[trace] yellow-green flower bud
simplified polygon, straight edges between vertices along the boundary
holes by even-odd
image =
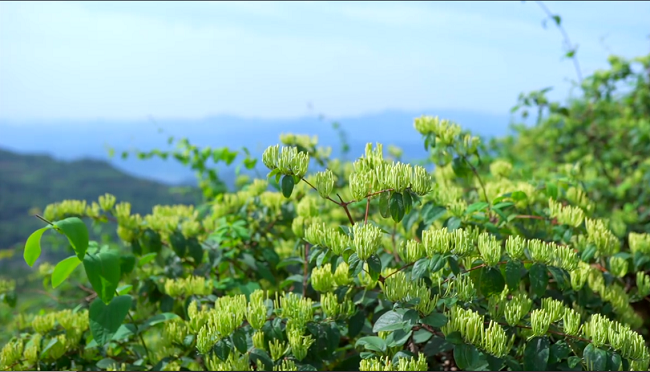
[[[314,268],[311,275],[311,283],[314,289],[319,292],[330,292],[334,290],[336,285],[334,280],[334,276],[331,271],[331,264],[327,264],[322,267],[318,268]]]
[[[266,350],[267,348],[267,344],[266,346],[264,332],[260,330],[258,330],[252,335],[253,346],[258,349],[262,350]]]
[[[570,273],[571,283],[572,288],[576,291],[580,290],[584,285],[587,280],[589,275],[590,269],[589,265],[581,261],[578,266],[575,270],[568,272]]]
[[[494,176],[498,178],[507,178],[510,176],[512,169],[512,164],[506,161],[502,160],[497,160],[490,164],[490,173]]]
[[[298,371],[298,368],[293,360],[287,359],[283,359],[279,365],[274,365],[274,371]]]
[[[267,308],[263,301],[267,298],[267,293],[262,290],[257,290],[250,294],[250,301],[247,308],[246,318],[249,323],[253,329],[257,330],[261,330],[266,321]]]
[[[627,274],[628,270],[628,261],[622,257],[614,256],[609,258],[609,265],[610,271],[615,277],[622,278]]]
[[[478,239],[478,249],[485,263],[489,266],[494,266],[498,264],[500,260],[502,252],[502,248],[501,243],[497,241],[496,237],[487,233],[482,233]]]
[[[548,297],[542,299],[541,307],[544,311],[548,313],[551,319],[551,322],[556,322],[563,318],[566,309],[562,303],[562,302]]]
[[[647,275],[643,272],[639,271],[636,275],[637,295],[642,298],[647,296],[650,295],[650,276]]]
[[[301,331],[295,329],[287,332],[287,334],[292,353],[298,361],[302,361],[306,356],[309,348],[315,341],[312,337],[312,335],[307,336],[303,336]]]
[[[381,243],[382,233],[381,229],[371,224],[355,224],[354,228],[353,247],[360,260],[366,260],[377,251]]]
[[[646,255],[650,255],[650,234],[645,233],[641,233],[643,234],[631,232],[628,236],[628,240],[630,249],[634,255],[636,252],[640,252]]]
[[[353,280],[352,279],[349,275],[349,265],[345,262],[341,262],[337,267],[334,274],[334,280],[337,286],[344,286],[349,284]]]
[[[335,182],[334,175],[331,170],[328,170],[321,172],[316,173],[316,187],[319,193],[322,198],[327,198],[332,193],[334,186]]]
[[[425,256],[425,249],[423,244],[412,239],[409,239],[406,243],[402,242],[398,247],[398,251],[399,255],[406,264],[410,264],[417,261]]]
[[[274,145],[276,146],[271,146],[266,149],[263,153],[262,158],[263,162],[266,166],[268,168],[272,170],[276,168],[279,155],[279,145]]]
[[[400,357],[398,358],[397,371],[429,371],[428,367],[426,357],[423,353],[418,353],[418,358],[410,358]]]
[[[572,309],[566,308],[564,313],[563,318],[564,333],[575,336],[577,336],[579,331],[581,317],[579,313]]]
[[[537,309],[530,313],[531,322],[531,326],[533,335],[537,337],[545,335],[552,321],[552,315],[542,309]]]
[[[592,314],[592,315],[588,322],[583,324],[582,328],[582,334],[587,338],[591,339],[594,346],[598,347],[602,346],[607,343],[609,323],[611,322],[606,318],[600,314]]]
[[[289,350],[288,344],[277,339],[272,340],[274,341],[269,342],[269,346],[270,352],[271,357],[274,361],[279,359],[286,354]]]
[[[511,258],[516,259],[524,259],[525,257],[524,253],[525,245],[524,247],[525,242],[523,237],[519,236],[513,236],[510,236],[506,242],[506,251]]]

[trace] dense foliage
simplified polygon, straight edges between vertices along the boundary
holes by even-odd
[[[261,160],[270,171],[266,179],[240,180],[237,192],[225,192],[206,160],[234,162],[238,153],[224,149],[197,149],[184,140],[178,152],[156,154],[171,155],[199,170],[206,203],[197,207],[189,205],[156,206],[150,215],[131,213],[131,205],[107,193],[86,207],[69,200],[46,207],[43,227],[30,236],[23,252],[26,263],[33,266],[41,253],[40,236],[52,229],[68,238],[71,255],[56,265],[42,264],[38,269],[49,292],[72,303],[36,314],[18,313],[10,326],[16,335],[0,351],[0,369],[208,370],[604,370],[648,370],[650,355],[647,343],[649,317],[633,305],[650,301],[650,237],[647,187],[650,183],[650,107],[649,80],[650,56],[630,61],[612,57],[610,70],[597,72],[582,83],[583,94],[564,105],[548,102],[542,91],[521,97],[521,110],[537,109],[540,116],[535,127],[521,127],[514,136],[486,145],[454,123],[434,117],[415,118],[414,128],[421,133],[435,170],[403,163],[383,154],[383,146],[368,144],[365,154],[353,162],[341,162],[306,135],[283,135],[281,145],[268,147]],[[83,217],[97,224],[115,220],[120,241],[102,244],[89,240]],[[12,281],[0,283],[1,298],[10,306],[17,300]],[[319,164],[326,170],[309,173],[310,164]],[[243,166],[254,168],[257,159],[245,158]]]

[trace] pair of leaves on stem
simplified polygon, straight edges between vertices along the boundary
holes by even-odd
[[[406,190],[402,193],[396,192],[390,192],[392,193],[385,192],[380,195],[379,202],[379,210],[383,218],[387,218],[390,216],[395,222],[399,223],[404,217],[407,214],[411,211],[413,203],[413,198],[410,191]]]

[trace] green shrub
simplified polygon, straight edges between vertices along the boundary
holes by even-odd
[[[648,370],[650,355],[646,342],[648,318],[633,305],[650,299],[650,231],[648,227],[648,187],[650,183],[649,56],[637,60],[645,70],[638,71],[627,61],[612,57],[612,68],[584,80],[582,97],[564,106],[548,102],[541,91],[521,98],[522,108],[532,106],[540,111],[538,123],[487,147],[455,123],[431,117],[415,118],[414,128],[421,133],[436,171],[384,158],[382,144],[368,145],[365,154],[351,163],[335,159],[312,138],[300,135],[282,136],[283,145],[268,147],[261,160],[270,171],[267,179],[240,179],[238,191],[226,192],[207,160],[233,162],[239,153],[226,149],[198,149],[183,139],[177,152],[142,155],[173,157],[198,170],[206,203],[199,206],[156,206],[150,215],[131,214],[130,204],[107,194],[83,209],[75,200],[47,206],[43,218],[48,224],[28,238],[23,257],[30,266],[40,257],[40,236],[51,229],[67,237],[72,255],[53,266],[43,263],[38,271],[51,295],[72,302],[37,314],[19,313],[10,326],[15,335],[0,351],[0,369],[212,370],[466,370]],[[89,240],[83,217],[96,223],[117,222],[120,241],[103,245]],[[10,306],[17,304],[15,284],[1,281],[0,296]],[[326,167],[325,171],[308,173],[311,159]],[[614,94],[618,82],[634,82],[621,95]],[[254,169],[256,161],[247,154],[242,165]]]

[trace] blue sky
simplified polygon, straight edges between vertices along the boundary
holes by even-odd
[[[136,120],[148,117],[190,119],[222,114],[262,118],[293,118],[309,115],[308,103],[331,117],[354,116],[391,110],[459,109],[496,114],[506,113],[521,92],[555,85],[554,98],[564,98],[570,93],[568,79],[576,79],[572,62],[562,59],[562,39],[558,30],[550,24],[545,30],[540,23],[546,16],[535,2],[397,2],[284,2],[280,3],[262,2],[138,2],[54,3],[0,2],[0,120],[16,122],[31,120]],[[606,66],[606,56],[612,52],[629,58],[650,52],[650,2],[545,2],[552,11],[562,16],[563,23],[573,42],[579,44],[578,56],[584,74]]]

